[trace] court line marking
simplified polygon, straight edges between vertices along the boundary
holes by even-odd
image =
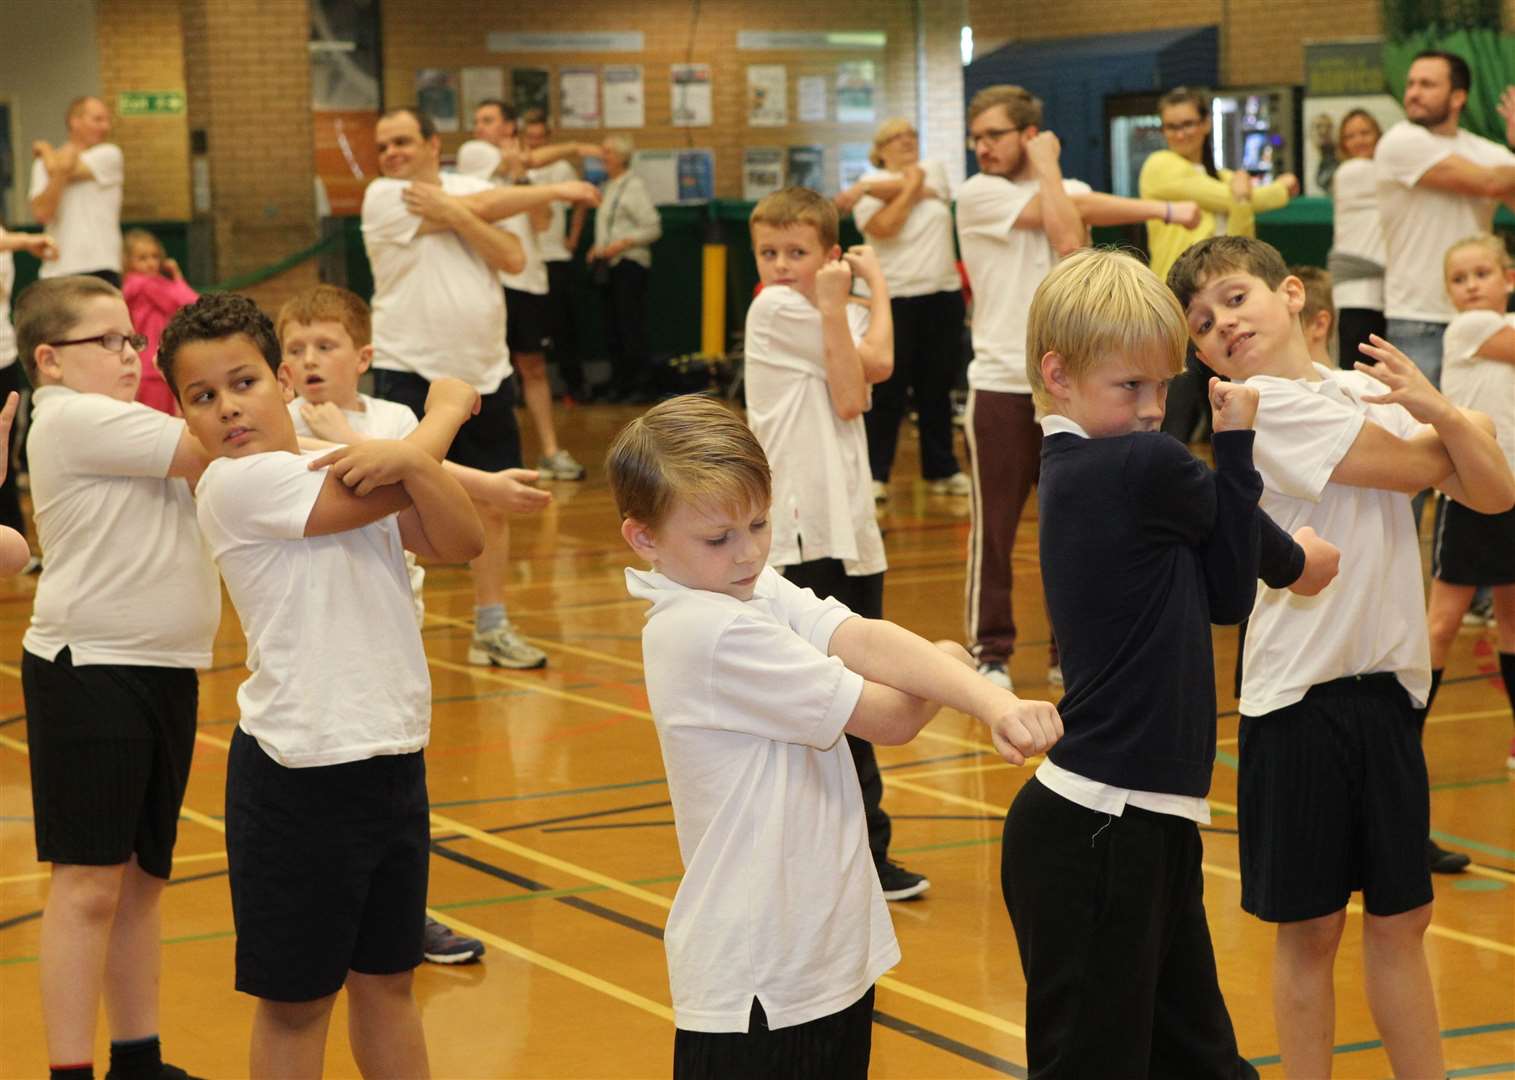
[[[0,663],[0,673],[10,676],[17,679],[21,679],[21,673],[19,669],[9,664]]]

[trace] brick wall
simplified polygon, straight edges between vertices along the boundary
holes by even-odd
[[[122,147],[126,169],[122,215],[127,220],[159,219],[184,220],[190,216],[187,116],[183,115],[123,117],[118,112],[118,96],[124,91],[185,90],[183,37],[180,0],[100,0],[96,13],[100,52],[102,92],[115,117],[113,140]]]
[[[560,0],[549,9],[529,4],[504,5],[488,0],[452,0],[443,21],[431,0],[386,0],[382,6],[384,97],[389,106],[414,102],[417,69],[493,65],[507,70],[512,67],[545,68],[553,73],[553,109],[557,107],[557,73],[566,66],[633,63],[643,65],[646,127],[628,132],[641,148],[703,147],[715,151],[717,197],[735,198],[740,196],[743,147],[827,144],[827,171],[834,186],[838,172],[837,144],[870,142],[876,123],[842,124],[836,122],[753,129],[746,124],[746,67],[751,64],[787,65],[790,120],[797,117],[796,78],[802,75],[827,75],[830,116],[835,116],[834,83],[840,61],[873,59],[878,83],[877,118],[916,117],[916,20],[913,0],[818,5],[811,0],[769,0],[758,9],[743,0],[704,0],[690,50],[691,4],[670,0]],[[924,0],[929,73],[925,151],[960,171],[961,105],[961,73],[958,44],[965,0]],[[485,39],[489,31],[640,30],[646,35],[642,53],[567,53],[501,54],[488,52]],[[883,30],[888,46],[877,51],[750,52],[735,48],[738,29],[789,30]],[[670,63],[684,62],[692,50],[692,60],[713,66],[713,126],[679,129],[670,126]],[[564,131],[562,137],[598,142],[605,130]],[[444,137],[444,150],[451,152],[468,137],[466,131]],[[465,129],[474,102],[462,102]]]

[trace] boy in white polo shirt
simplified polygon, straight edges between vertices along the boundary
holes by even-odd
[[[53,1077],[90,1077],[97,1015],[103,995],[112,1037],[111,1074],[121,1077],[185,1075],[162,1064],[158,1040],[159,900],[170,875],[177,825],[194,747],[198,693],[196,669],[210,666],[221,606],[216,571],[196,526],[191,489],[209,459],[182,421],[135,402],[143,347],[119,290],[95,276],[70,276],[39,281],[21,295],[15,315],[23,365],[36,390],[28,446],[35,521],[44,563],[21,659],[38,859],[53,864],[41,935],[42,1008]]]
[[[1352,891],[1363,890],[1365,978],[1368,999],[1396,1076],[1440,1076],[1444,1074],[1433,989],[1422,942],[1433,900],[1425,851],[1429,827],[1429,782],[1419,738],[1431,679],[1421,569],[1409,494],[1433,485],[1481,513],[1501,513],[1515,503],[1515,482],[1486,417],[1451,406],[1407,356],[1376,336],[1360,350],[1378,362],[1343,371],[1312,363],[1300,321],[1305,289],[1270,245],[1248,238],[1217,236],[1187,249],[1170,271],[1168,283],[1185,308],[1191,336],[1201,359],[1228,377],[1260,391],[1253,460],[1264,481],[1263,510],[1287,532],[1309,525],[1342,549],[1340,578],[1314,598],[1262,588],[1249,622],[1240,706],[1239,826],[1243,908],[1278,927],[1273,976],[1275,1013],[1285,1072],[1292,1076],[1329,1076],[1334,1024],[1333,965]]]
[[[652,603],[642,637],[648,694],[664,759],[685,872],[664,935],[676,1024],[674,1075],[684,1080],[772,1077],[861,1080],[868,1075],[874,983],[901,955],[870,855],[853,757],[841,747],[844,731],[886,745],[909,741],[943,703],[986,720],[998,751],[1015,765],[1053,745],[1062,728],[1050,703],[1022,701],[974,674],[965,651],[953,642],[932,644],[891,623],[859,617],[836,599],[821,599],[766,565],[779,529],[768,525],[774,492],[767,461],[751,430],[715,400],[690,395],[661,403],[621,431],[607,456],[607,473],[628,543],[653,571],[626,570],[629,592]]]
[[[273,326],[251,301],[234,294],[212,294],[178,312],[164,331],[157,360],[192,432],[215,457],[197,491],[197,518],[244,625],[249,677],[238,690],[239,724],[229,751],[226,798],[227,848],[237,942],[236,988],[257,997],[250,1065],[251,1076],[320,1075],[329,1016],[339,989],[348,989],[354,1054],[365,1072],[428,1076],[427,1054],[410,978],[421,957],[429,851],[428,803],[422,750],[429,737],[430,683],[403,556],[405,551],[455,562],[474,557],[483,546],[483,529],[466,493],[440,465],[452,438],[478,405],[478,393],[458,380],[438,379],[430,390],[425,418],[405,441],[374,440],[325,454],[302,454],[276,372],[281,357]]]
[[[791,581],[823,598],[834,597],[865,618],[882,618],[885,554],[875,515],[863,414],[871,402],[871,386],[889,377],[893,367],[892,315],[887,286],[871,247],[856,247],[843,256],[837,243],[839,223],[836,206],[811,190],[794,186],[760,200],[751,216],[753,246],[763,290],[749,308],[745,333],[745,385],[749,424],[775,466],[773,563]],[[930,881],[888,859],[892,823],[881,805],[883,786],[871,744],[849,736],[868,818],[870,842],[886,899],[905,900],[927,891]],[[871,289],[867,302],[848,298],[854,270]]]

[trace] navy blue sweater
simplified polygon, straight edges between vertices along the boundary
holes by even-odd
[[[1216,747],[1215,679],[1210,626],[1240,622],[1251,613],[1259,574],[1273,587],[1286,587],[1303,572],[1304,552],[1257,507],[1263,484],[1252,463],[1253,431],[1232,431],[1214,436],[1215,472],[1196,460],[1180,442],[1160,432],[1091,439],[1064,432],[1044,438],[1039,486],[1041,565],[1047,606],[1058,644],[1067,690],[1059,706],[1066,733],[1048,755],[1057,765],[1097,781],[1132,789],[1202,797],[1209,789]]]

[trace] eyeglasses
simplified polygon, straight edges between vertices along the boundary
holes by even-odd
[[[1009,134],[1022,129],[1018,127],[1006,127],[1008,128],[989,129],[977,134],[970,134],[965,141],[966,148],[971,151],[976,149],[980,142],[995,143]]]
[[[48,342],[51,347],[59,347],[97,343],[107,351],[119,354],[123,352],[126,345],[130,344],[139,353],[146,347],[148,340],[144,335],[134,333],[128,335],[112,332],[99,335],[85,338]]]
[[[1166,122],[1161,125],[1162,130],[1169,133],[1176,134],[1186,133],[1202,126],[1203,120],[1193,119],[1179,122]]]

